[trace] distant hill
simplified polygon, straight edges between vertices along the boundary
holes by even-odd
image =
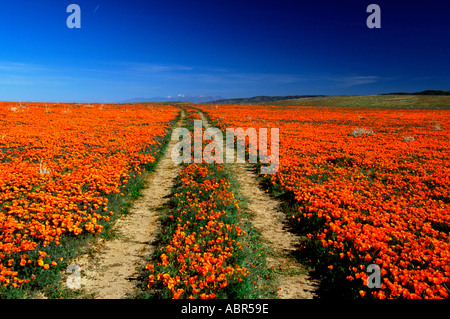
[[[403,92],[395,93],[379,94],[382,95],[450,95],[450,91],[444,90],[427,90],[423,91],[414,93],[407,93]]]
[[[295,95],[293,96],[258,96],[247,98],[239,98],[225,99],[213,100],[206,103],[207,104],[254,104],[267,103],[288,100],[295,100],[316,98],[333,97],[326,95]],[[439,95],[441,96],[446,95],[450,95],[450,91],[440,90],[425,90],[425,91],[413,93],[406,93],[402,92],[398,93],[394,93],[380,94],[380,96],[387,95],[419,95],[424,96]]]
[[[228,99],[218,96],[202,96],[204,95],[192,96],[180,94],[174,96],[146,98],[142,97],[125,100],[121,103],[132,103],[155,102],[186,101],[185,102],[212,104],[256,104],[276,102],[287,100],[296,100],[331,97],[327,95],[303,95],[281,96],[258,96],[246,98],[232,98]],[[434,96],[432,95],[445,96],[450,96],[450,91],[442,90],[426,90],[421,92],[411,93],[402,92],[379,94],[379,96],[400,95]]]
[[[205,103],[214,100],[223,99],[223,97],[219,96],[205,96],[201,95],[195,96],[191,96],[180,94],[174,96],[160,97],[153,97],[149,98],[141,97],[129,99],[122,102],[123,103],[132,103],[153,102],[157,102],[178,101],[183,101],[195,103]]]
[[[207,104],[253,104],[264,103],[283,100],[295,99],[308,98],[321,97],[325,97],[325,95],[295,95],[293,96],[257,96],[249,98],[241,98],[227,99],[223,99],[215,100],[207,102]]]

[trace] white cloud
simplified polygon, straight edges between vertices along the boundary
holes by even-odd
[[[231,69],[203,67],[173,64],[117,61],[109,62],[100,62],[89,67],[80,67],[76,65],[39,65],[23,62],[0,62],[0,76],[1,94],[0,99],[8,98],[12,90],[18,90],[41,99],[53,98],[53,94],[58,91],[82,98],[86,95],[90,98],[98,95],[98,99],[107,99],[118,96],[122,100],[139,96],[161,96],[168,95],[175,90],[191,95],[203,94],[228,96],[269,95],[279,95],[295,94],[325,92],[331,89],[339,91],[358,86],[378,82],[385,79],[375,75],[347,74],[299,74],[252,72],[241,72]],[[177,96],[183,97],[184,93]]]
[[[40,72],[48,70],[47,68],[39,65],[27,63],[18,62],[6,61],[1,61],[0,64],[0,72],[3,72],[9,74],[14,73],[12,74],[19,73],[29,73]]]
[[[93,12],[93,15],[95,15],[95,14],[98,10],[100,8],[100,4],[98,5],[97,5]]]
[[[364,76],[359,75],[355,75],[353,76],[343,76],[331,77],[330,80],[338,82],[344,87],[349,87],[367,84],[375,83],[379,81],[381,77],[377,76],[370,75]]]

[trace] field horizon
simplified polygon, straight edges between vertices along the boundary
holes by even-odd
[[[237,99],[223,100],[230,102],[216,103],[212,102],[204,103],[197,103],[185,101],[140,102],[146,104],[173,105],[197,105],[206,104],[229,105],[250,105],[295,106],[315,106],[319,107],[323,106],[330,107],[360,107],[399,108],[427,108],[450,109],[450,95],[428,95],[406,94],[397,94],[372,95],[353,95],[331,96],[321,96],[292,99],[282,99],[263,102],[248,102],[252,98],[239,100]],[[131,103],[134,104],[141,104],[139,103]]]

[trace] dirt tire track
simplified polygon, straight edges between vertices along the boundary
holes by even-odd
[[[139,273],[139,269],[145,262],[145,257],[151,255],[154,249],[151,243],[155,241],[160,226],[159,219],[159,208],[167,201],[167,197],[170,193],[175,179],[178,174],[178,168],[171,158],[171,150],[176,141],[170,141],[154,172],[150,173],[146,182],[146,186],[141,192],[141,196],[134,202],[128,214],[117,220],[112,229],[120,234],[113,240],[103,240],[94,245],[95,252],[94,257],[87,253],[74,261],[81,269],[81,288],[84,293],[80,298],[115,299],[131,298],[136,290],[135,280]],[[180,127],[184,121],[185,115],[183,110],[180,119],[175,127]]]
[[[255,171],[247,164],[235,164],[233,167],[237,181],[240,186],[241,195],[249,200],[248,208],[253,216],[251,222],[255,228],[259,230],[262,236],[271,249],[271,254],[267,257],[268,266],[273,268],[279,279],[277,296],[281,299],[311,299],[316,296],[315,292],[318,287],[318,282],[312,279],[305,267],[296,260],[293,254],[298,249],[297,245],[302,241],[299,237],[286,229],[286,219],[285,214],[278,209],[280,203],[272,198],[260,188]]]
[[[298,236],[287,230],[287,223],[285,214],[278,209],[280,202],[276,200],[261,189],[257,175],[249,164],[240,164],[236,163],[229,165],[239,185],[240,195],[249,201],[247,208],[250,212],[252,216],[251,223],[261,234],[264,241],[268,244],[271,249],[271,253],[267,260],[269,267],[274,267],[274,271],[279,277],[277,297],[281,299],[311,299],[317,296],[316,293],[319,286],[319,282],[311,277],[303,265],[298,262],[292,254],[298,249],[297,245],[302,241]],[[204,114],[199,111],[200,116],[206,128],[210,127]]]

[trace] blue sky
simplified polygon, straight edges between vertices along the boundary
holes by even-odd
[[[137,97],[165,96],[178,94],[222,96],[227,98],[263,95],[325,94],[330,95],[374,94],[403,91],[411,92],[429,89],[450,89],[450,4],[440,0],[416,1],[357,0],[315,1],[216,0],[152,1],[72,0],[68,1],[54,0],[26,1],[2,1],[0,8],[0,100],[11,101],[96,102],[118,102]],[[381,29],[369,29],[366,25],[367,5],[377,3],[381,9]],[[73,2],[81,7],[81,29],[68,29],[66,7]]]

